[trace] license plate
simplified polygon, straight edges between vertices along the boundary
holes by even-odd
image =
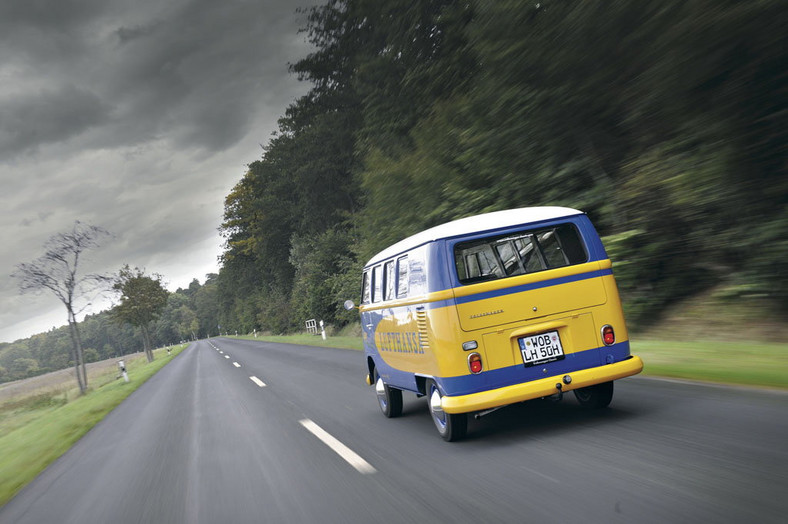
[[[526,367],[557,361],[565,358],[563,348],[557,331],[551,331],[545,333],[518,338],[518,342],[524,363]]]

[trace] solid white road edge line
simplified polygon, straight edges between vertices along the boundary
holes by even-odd
[[[365,460],[345,445],[328,433],[315,423],[309,419],[303,419],[300,422],[305,428],[318,438],[358,471],[363,474],[371,474],[376,473],[376,469]]]
[[[266,384],[258,378],[255,376],[250,376],[249,378],[256,384],[261,388],[266,386]]]

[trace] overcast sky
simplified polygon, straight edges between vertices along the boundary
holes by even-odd
[[[124,263],[162,274],[172,291],[217,270],[222,241],[217,230],[221,222],[224,198],[245,173],[246,165],[258,159],[287,106],[309,88],[287,72],[287,65],[309,53],[304,34],[297,33],[306,20],[295,8],[319,2],[304,0],[1,0],[0,5],[0,215],[0,342],[8,342],[66,324],[66,309],[52,294],[20,295],[17,281],[9,277],[19,262],[29,262],[43,254],[43,244],[52,235],[70,230],[75,219],[105,228],[114,236],[88,255],[85,271],[116,273]],[[97,302],[92,312],[108,308],[110,302]]]

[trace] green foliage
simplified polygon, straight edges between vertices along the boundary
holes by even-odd
[[[137,268],[131,269],[127,264],[119,273],[113,288],[120,293],[120,303],[113,309],[112,316],[120,322],[125,322],[137,327],[145,326],[158,318],[167,304],[168,294],[162,283],[161,275],[146,276],[143,270]]]
[[[9,371],[17,376],[26,377],[35,375],[39,368],[38,363],[35,359],[27,358],[18,358],[12,361]]]
[[[527,5],[513,0],[493,2],[332,0],[308,11],[305,32],[315,51],[290,67],[300,79],[311,83],[311,91],[287,109],[278,133],[227,199],[223,231],[228,241],[218,282],[219,315],[225,321],[247,326],[253,316],[258,326],[279,330],[300,328],[302,318],[324,317],[341,326],[354,317],[336,309],[338,297],[357,298],[358,267],[377,251],[404,237],[447,220],[498,209],[539,205],[566,205],[587,211],[607,240],[629,316],[636,326],[657,318],[660,310],[683,297],[713,287],[731,295],[759,295],[788,309],[788,220],[788,179],[785,175],[788,79],[785,74],[788,9],[778,0],[745,3],[671,0],[646,5],[634,0],[577,2],[551,0]]]
[[[205,284],[190,295],[190,307],[194,311],[198,321],[198,328],[193,335],[199,338],[206,337],[218,325],[219,319],[218,286],[217,282],[218,278],[218,274],[208,274],[206,278]]]
[[[354,262],[351,249],[352,238],[346,231],[332,229],[314,237],[294,238],[292,244],[290,262],[295,269],[295,280],[291,299],[292,303],[292,313],[296,322],[303,326],[303,322],[308,319],[320,319],[327,323],[345,323],[349,320],[344,313],[343,302],[349,298],[357,299],[357,278],[353,278],[353,289],[348,291],[348,281],[343,276],[349,274],[357,274],[359,267],[353,268]]]
[[[121,323],[127,323],[140,329],[143,340],[143,346],[149,360],[153,360],[152,345],[150,334],[150,324],[160,317],[167,304],[169,294],[163,285],[161,275],[146,276],[143,270],[136,268],[132,269],[127,265],[120,270],[113,287],[120,295],[120,303],[111,310],[111,315],[114,320]]]

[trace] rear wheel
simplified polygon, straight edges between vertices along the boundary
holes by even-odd
[[[402,391],[398,389],[390,387],[383,382],[376,369],[374,373],[375,381],[375,388],[378,401],[381,410],[386,417],[391,418],[397,417],[401,415],[403,406],[402,395]]]
[[[444,412],[441,406],[441,394],[436,384],[432,381],[426,382],[426,390],[428,401],[429,410],[434,423],[441,437],[447,441],[455,441],[464,437],[467,432],[467,414],[451,414]]]
[[[574,393],[581,406],[595,409],[604,408],[608,406],[611,402],[614,390],[614,386],[612,381],[603,383],[587,387],[574,390]]]

